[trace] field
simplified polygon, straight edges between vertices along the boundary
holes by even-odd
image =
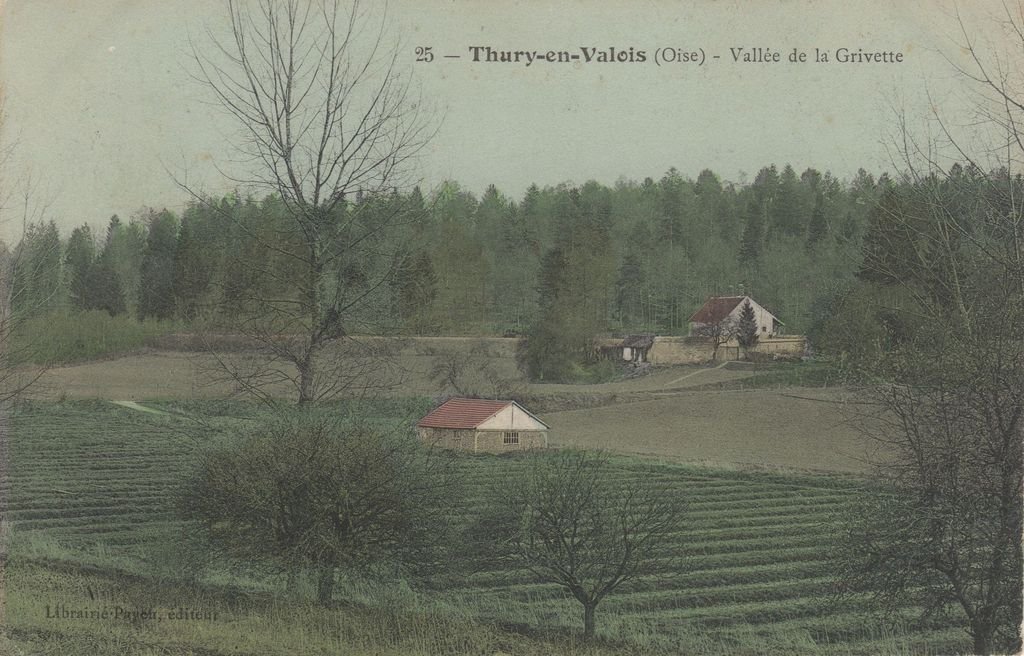
[[[409,338],[395,354],[380,382],[393,385],[392,395],[431,395],[440,392],[438,383],[430,378],[429,373],[439,357],[469,350],[482,344],[488,348],[487,362],[495,374],[517,385],[525,392],[539,396],[577,394],[584,388],[588,394],[601,395],[677,390],[741,380],[753,374],[742,365],[726,368],[686,366],[659,368],[649,375],[619,381],[586,385],[550,384],[528,384],[514,363],[512,339],[435,338]],[[214,363],[210,357],[202,353],[182,350],[145,349],[141,351],[102,361],[84,362],[53,368],[46,372],[36,394],[45,398],[168,399],[199,398],[218,399],[233,393],[231,385],[211,383],[207,372]],[[467,386],[485,388],[486,379],[474,371],[479,360],[470,360],[466,375]],[[286,395],[292,391],[282,387],[279,392]]]
[[[864,458],[868,446],[863,436],[853,427],[844,411],[845,392],[834,390],[807,390],[796,388],[783,390],[753,389],[679,392],[646,400],[578,410],[547,413],[542,416],[551,427],[554,443],[587,448],[597,448],[714,464],[745,465],[853,472],[865,470]]]
[[[822,378],[806,365],[762,370],[736,362],[723,367],[680,366],[656,368],[647,375],[606,383],[584,385],[527,384],[516,370],[508,340],[493,339],[491,365],[498,374],[517,381],[529,407],[551,425],[553,444],[589,447],[710,464],[749,465],[835,471],[862,471],[865,440],[848,422],[842,389],[801,390],[788,387],[777,389],[786,376],[795,383]],[[228,384],[204,384],[203,369],[209,365],[208,356],[167,350],[142,353],[111,360],[56,368],[48,371],[37,394],[44,399],[172,400],[225,398],[233,392]],[[414,341],[397,356],[395,374],[402,382],[391,395],[434,397],[444,390],[427,375],[438,355],[466,348],[482,340],[436,338]]]
[[[11,559],[8,570],[7,619],[14,646],[36,653],[122,654],[333,653],[692,653],[696,654],[829,653],[950,653],[967,648],[966,634],[956,627],[891,628],[869,614],[865,599],[832,600],[828,545],[835,538],[833,516],[857,490],[856,477],[726,470],[629,457],[615,460],[622,477],[643,476],[688,502],[688,526],[664,555],[682,557],[682,565],[639,581],[607,599],[598,609],[599,645],[583,647],[574,641],[581,621],[578,605],[557,588],[536,581],[526,572],[497,569],[468,575],[455,572],[423,582],[415,591],[399,580],[373,586],[350,580],[341,584],[339,609],[324,612],[301,600],[280,600],[280,581],[246,572],[200,567],[193,536],[174,514],[172,493],[202,435],[252,421],[252,412],[242,404],[201,402],[145,404],[168,414],[147,413],[101,401],[25,404],[10,419],[9,517],[12,523]],[[78,608],[100,605],[155,606],[161,614],[183,606],[206,614],[206,619],[169,622],[136,617],[112,621],[50,618],[57,604]],[[470,493],[462,512],[470,518],[495,470],[521,466],[517,457],[464,457],[459,460]],[[398,402],[377,409],[383,421],[415,413],[416,408]]]

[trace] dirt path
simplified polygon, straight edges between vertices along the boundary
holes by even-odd
[[[116,400],[111,403],[127,408],[148,413],[162,415],[168,415],[169,413],[142,405],[133,401],[120,400]]]
[[[715,367],[700,369],[677,378],[664,384],[663,387],[668,388],[684,380],[700,374],[721,369],[732,362],[727,360]]]

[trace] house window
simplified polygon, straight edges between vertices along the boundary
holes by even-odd
[[[519,433],[514,431],[512,432],[503,432],[503,445],[515,445],[519,444]]]

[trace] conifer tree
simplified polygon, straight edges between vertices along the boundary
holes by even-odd
[[[93,307],[92,273],[95,257],[95,245],[90,227],[84,225],[75,228],[68,239],[64,263],[67,274],[67,282],[69,293],[69,297],[72,307],[79,310],[87,310]]]
[[[174,314],[174,268],[177,243],[178,221],[170,212],[164,210],[151,215],[141,269],[140,292],[138,315],[141,320],[150,317],[160,319],[170,319]]]
[[[747,205],[744,226],[739,254],[740,263],[744,265],[753,265],[758,259],[762,251],[763,241],[763,215],[761,207],[755,198],[749,198]]]
[[[736,336],[739,344],[747,354],[758,342],[759,338],[758,327],[754,310],[748,298],[742,306],[740,317],[738,323]]]

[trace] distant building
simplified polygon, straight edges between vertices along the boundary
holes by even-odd
[[[423,417],[417,424],[417,431],[420,438],[431,445],[475,451],[498,452],[520,449],[548,447],[548,425],[514,401],[456,398],[447,401]]]
[[[655,336],[652,334],[638,334],[636,335],[628,335],[622,340],[621,347],[621,354],[622,360],[635,363],[640,363],[647,362],[650,350],[654,344]]]
[[[758,328],[758,334],[762,337],[770,337],[782,334],[784,324],[774,315],[748,296],[730,296],[726,297],[710,297],[702,307],[690,317],[691,334],[698,334],[701,330],[714,325],[738,324],[742,310],[745,301],[749,301],[754,311],[755,318]]]

